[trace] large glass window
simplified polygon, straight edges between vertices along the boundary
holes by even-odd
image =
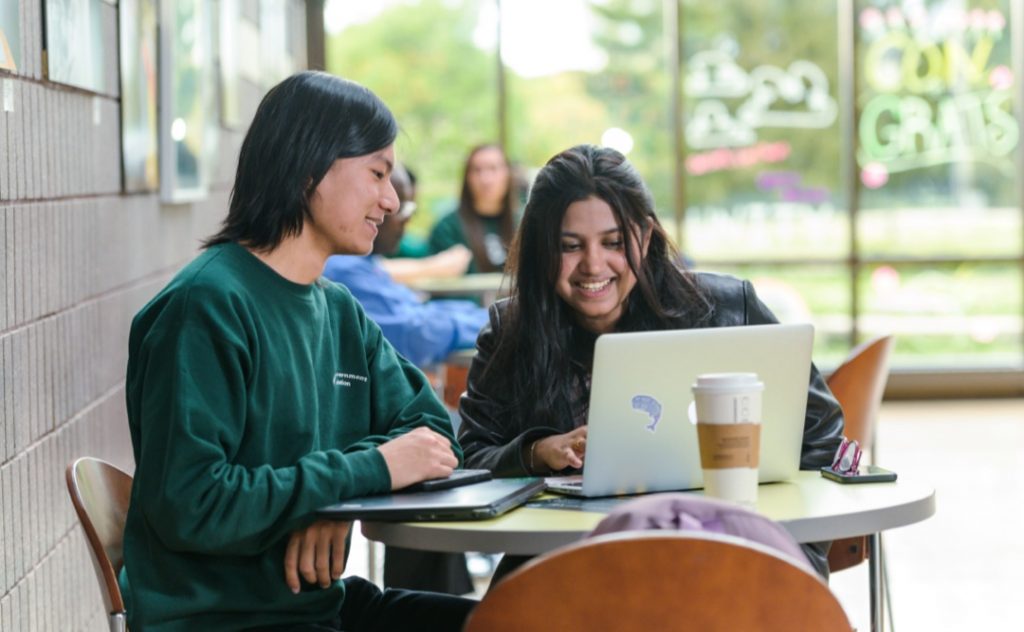
[[[583,141],[614,146],[625,152],[651,186],[660,215],[671,228],[676,208],[684,211],[680,246],[700,269],[720,270],[750,279],[781,320],[810,320],[817,328],[815,358],[826,367],[843,359],[851,344],[882,333],[896,334],[895,369],[1024,369],[1024,225],[1021,78],[1024,43],[1024,7],[1016,0],[854,0],[847,2],[732,0],[720,3],[650,0],[393,0],[361,5],[335,0],[328,3],[327,24],[341,23],[328,40],[330,70],[369,85],[391,105],[403,126],[398,152],[421,176],[421,202],[436,212],[421,214],[412,230],[422,230],[456,198],[466,149],[505,136],[508,152],[528,176],[556,152]],[[674,148],[675,121],[680,121],[681,155]],[[679,52],[680,77],[672,76],[674,53]],[[673,185],[676,172],[683,174],[678,196]]]
[[[681,25],[684,76],[682,91],[685,128],[685,250],[700,268],[736,270],[745,276],[755,275],[792,312],[795,297],[803,296],[804,319],[818,322],[816,357],[849,343],[849,317],[838,319],[849,307],[849,275],[841,265],[773,267],[773,262],[842,261],[849,248],[849,224],[840,171],[841,144],[838,101],[837,20],[835,6],[830,3],[744,0],[726,3],[682,2]]]
[[[1012,58],[1013,29],[1008,0],[907,2],[874,0],[856,2],[857,126],[857,161],[860,208],[857,217],[858,255],[871,264],[861,272],[859,287],[864,293],[864,312],[859,322],[863,333],[889,331],[897,334],[896,366],[1001,366],[1021,363],[1021,294],[1022,216],[1019,195],[1019,122],[1014,113],[1015,81]],[[986,263],[970,263],[971,259],[990,260]]]
[[[686,196],[686,249],[697,262],[711,264],[717,260],[838,257],[848,245],[839,159],[841,150],[837,98],[837,19],[834,5],[813,1],[741,0],[722,4],[683,2],[682,21]]]

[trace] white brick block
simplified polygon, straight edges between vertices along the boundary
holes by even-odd
[[[38,447],[26,452],[23,458],[25,465],[26,496],[25,519],[24,524],[25,530],[26,566],[26,572],[30,573],[34,570],[40,559],[40,542],[38,524],[39,513],[41,509],[42,503],[39,480]]]
[[[9,122],[9,146],[13,163],[12,192],[12,199],[23,199],[25,194],[24,141],[25,110],[26,106],[24,95],[23,82],[19,80],[12,80],[12,86],[14,98],[14,110],[11,114],[12,118]]]
[[[11,462],[9,475],[11,482],[11,489],[12,493],[10,497],[13,506],[12,517],[12,538],[14,543],[11,569],[13,573],[13,586],[23,576],[25,568],[23,539],[24,533],[22,526],[22,512],[24,505],[22,498],[23,485],[22,487],[21,465],[22,459],[16,459]]]
[[[8,524],[10,520],[9,516],[13,513],[13,507],[7,489],[7,480],[9,476],[10,466],[0,466],[0,555],[4,561],[0,566],[0,595],[6,594],[12,582],[12,573],[10,561],[12,557],[12,534]],[[0,618],[0,627],[2,627],[2,618]]]
[[[32,199],[43,199],[42,177],[43,171],[42,156],[45,139],[45,122],[43,104],[48,91],[38,84],[33,84],[32,95],[31,128],[31,139],[30,152],[32,159],[32,174],[30,190]]]
[[[14,363],[13,352],[12,334],[0,337],[0,352],[3,356],[5,371],[0,377],[0,386],[3,390],[4,396],[0,404],[4,410],[4,416],[7,421],[3,429],[5,436],[5,449],[0,458],[0,463],[5,462],[16,454],[15,430],[14,426],[17,421],[14,412],[13,391],[14,393],[13,368]]]
[[[39,315],[53,314],[54,307],[51,303],[51,268],[52,262],[50,255],[53,244],[53,240],[51,216],[51,205],[47,203],[38,203],[34,209],[39,232],[39,252],[37,258],[39,265],[37,272],[37,286],[35,290],[39,297]]]
[[[4,497],[3,506],[4,511],[3,524],[6,539],[4,552],[5,566],[7,578],[3,588],[5,592],[10,590],[15,584],[18,576],[15,561],[17,557],[17,549],[21,547],[18,538],[20,534],[17,528],[16,513],[18,505],[15,494],[17,493],[13,462],[3,466],[3,474],[0,478],[1,491]]]
[[[13,350],[13,368],[12,375],[13,383],[10,395],[13,404],[14,424],[14,454],[19,453],[27,444],[28,424],[26,403],[27,395],[25,358],[27,354],[27,338],[24,334],[24,330],[20,330],[12,334],[11,339]]]
[[[55,357],[55,391],[54,395],[55,409],[55,423],[59,425],[65,424],[70,416],[70,371],[68,370],[69,342],[67,338],[67,312],[61,314],[56,318],[55,337],[56,350]]]
[[[0,334],[0,394],[4,394],[0,402],[0,464],[6,462],[9,453],[8,436],[8,427],[12,420],[8,418],[7,407],[8,392],[6,388],[7,378],[10,368],[8,365],[5,351],[7,336]],[[3,548],[0,546],[0,555],[2,555]],[[0,511],[4,510],[0,501]],[[2,589],[2,583],[0,583],[0,589]],[[0,493],[2,493],[2,488],[0,488]],[[0,594],[4,594],[1,590]]]
[[[18,244],[22,256],[21,267],[18,272],[21,283],[21,298],[24,305],[24,310],[21,324],[27,323],[38,317],[37,300],[38,294],[35,290],[34,281],[38,244],[37,228],[32,205],[23,203],[18,209],[19,222],[23,225],[23,238]]]
[[[56,428],[57,420],[57,395],[56,391],[57,381],[57,371],[56,367],[58,359],[57,330],[58,318],[48,318],[44,325],[44,354],[45,386],[43,390],[45,409],[44,407],[45,422],[44,427],[46,432],[51,432]]]
[[[23,616],[26,623],[25,630],[38,630],[37,618],[36,589],[35,572],[30,572],[22,583],[22,587],[25,594],[24,599],[24,606],[25,610]]]
[[[43,355],[42,320],[29,327],[32,350],[32,390],[33,426],[32,442],[38,441],[44,433],[44,413],[43,409],[44,403]]]
[[[13,317],[10,322],[10,326],[16,326],[24,321],[24,306],[21,297],[23,281],[21,275],[22,262],[24,257],[24,249],[21,245],[25,243],[26,238],[23,223],[20,216],[20,207],[15,205],[8,207],[8,227],[13,237],[13,245],[18,246],[11,249],[9,257],[11,263],[9,272],[12,283],[7,297]]]
[[[24,150],[25,187],[22,198],[29,199],[38,199],[36,188],[36,174],[35,155],[36,151],[38,123],[37,118],[37,104],[38,84],[28,82],[24,84],[23,100],[25,105],[23,122]]]
[[[6,280],[5,298],[3,308],[6,314],[6,324],[4,329],[12,327],[16,324],[15,307],[13,300],[15,289],[15,254],[16,234],[13,208],[5,207],[0,214],[0,220],[4,221],[5,231],[5,251],[2,256],[3,274]]]
[[[63,535],[59,527],[60,519],[64,509],[70,502],[64,482],[65,463],[62,462],[56,432],[49,437],[47,444],[47,460],[50,470],[48,478],[49,490],[49,496],[52,500],[51,510],[47,512],[47,542],[56,544]]]
[[[23,447],[31,444],[38,438],[38,408],[37,385],[37,365],[38,359],[36,326],[30,326],[21,331],[25,339],[25,355],[22,361],[25,369],[25,418],[22,422],[26,430],[26,441]]]
[[[76,155],[84,158],[88,161],[88,165],[77,165],[73,162],[71,167],[75,176],[76,187],[73,191],[77,194],[89,194],[95,191],[93,184],[96,178],[97,167],[95,160],[87,160],[93,153],[92,140],[92,117],[91,96],[76,94],[73,97],[74,119],[76,123],[75,131]]]
[[[7,84],[12,81],[9,77],[0,78],[0,146],[4,146],[4,150],[0,155],[0,201],[12,199],[10,188],[10,179],[9,172],[12,167],[12,157],[8,148],[10,142],[8,137],[9,129],[9,122],[13,116],[12,114],[3,110],[3,92]]]
[[[40,167],[39,174],[39,190],[41,199],[52,199],[53,193],[50,188],[50,182],[51,166],[49,162],[52,150],[53,137],[51,133],[51,114],[53,98],[53,93],[49,90],[43,90],[39,106],[39,125],[38,146]]]

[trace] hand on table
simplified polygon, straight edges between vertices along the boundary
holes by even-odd
[[[351,522],[320,520],[306,528],[292,533],[287,546],[284,560],[285,582],[294,594],[300,591],[300,576],[311,584],[318,584],[323,588],[329,587],[335,580],[340,578],[344,570],[345,560],[346,539],[351,527]]]
[[[420,427],[387,442],[378,447],[386,462],[391,479],[391,490],[399,489],[421,481],[450,475],[458,463],[448,438],[425,427]]]
[[[567,467],[582,468],[586,445],[587,433],[587,426],[582,426],[568,433],[546,437],[537,441],[532,448],[532,466],[536,471],[543,465],[553,471],[559,471]]]

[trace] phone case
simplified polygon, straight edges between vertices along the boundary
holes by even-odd
[[[492,473],[488,470],[455,470],[449,477],[438,479],[433,479],[420,482],[400,490],[403,492],[414,492],[437,491],[488,480],[492,479]]]
[[[891,482],[897,480],[897,475],[895,472],[873,465],[859,468],[858,473],[854,474],[851,473],[843,474],[833,471],[830,466],[825,466],[821,468],[821,473],[824,477],[839,483],[848,484],[870,483],[877,482]]]

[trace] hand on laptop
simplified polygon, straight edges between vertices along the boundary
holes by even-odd
[[[546,437],[537,441],[533,450],[534,466],[538,467],[542,463],[551,470],[556,472],[569,467],[579,469],[583,467],[583,461],[585,453],[587,433],[587,426],[582,426],[568,433]]]
[[[458,463],[447,438],[425,427],[420,427],[380,445],[378,449],[384,458],[391,478],[391,490],[399,489],[424,480],[445,477],[451,474]]]
[[[294,594],[300,591],[300,576],[311,584],[318,584],[323,588],[327,588],[336,580],[340,578],[344,570],[346,541],[351,525],[350,521],[319,520],[306,528],[292,533],[287,546],[284,560],[285,582]]]

